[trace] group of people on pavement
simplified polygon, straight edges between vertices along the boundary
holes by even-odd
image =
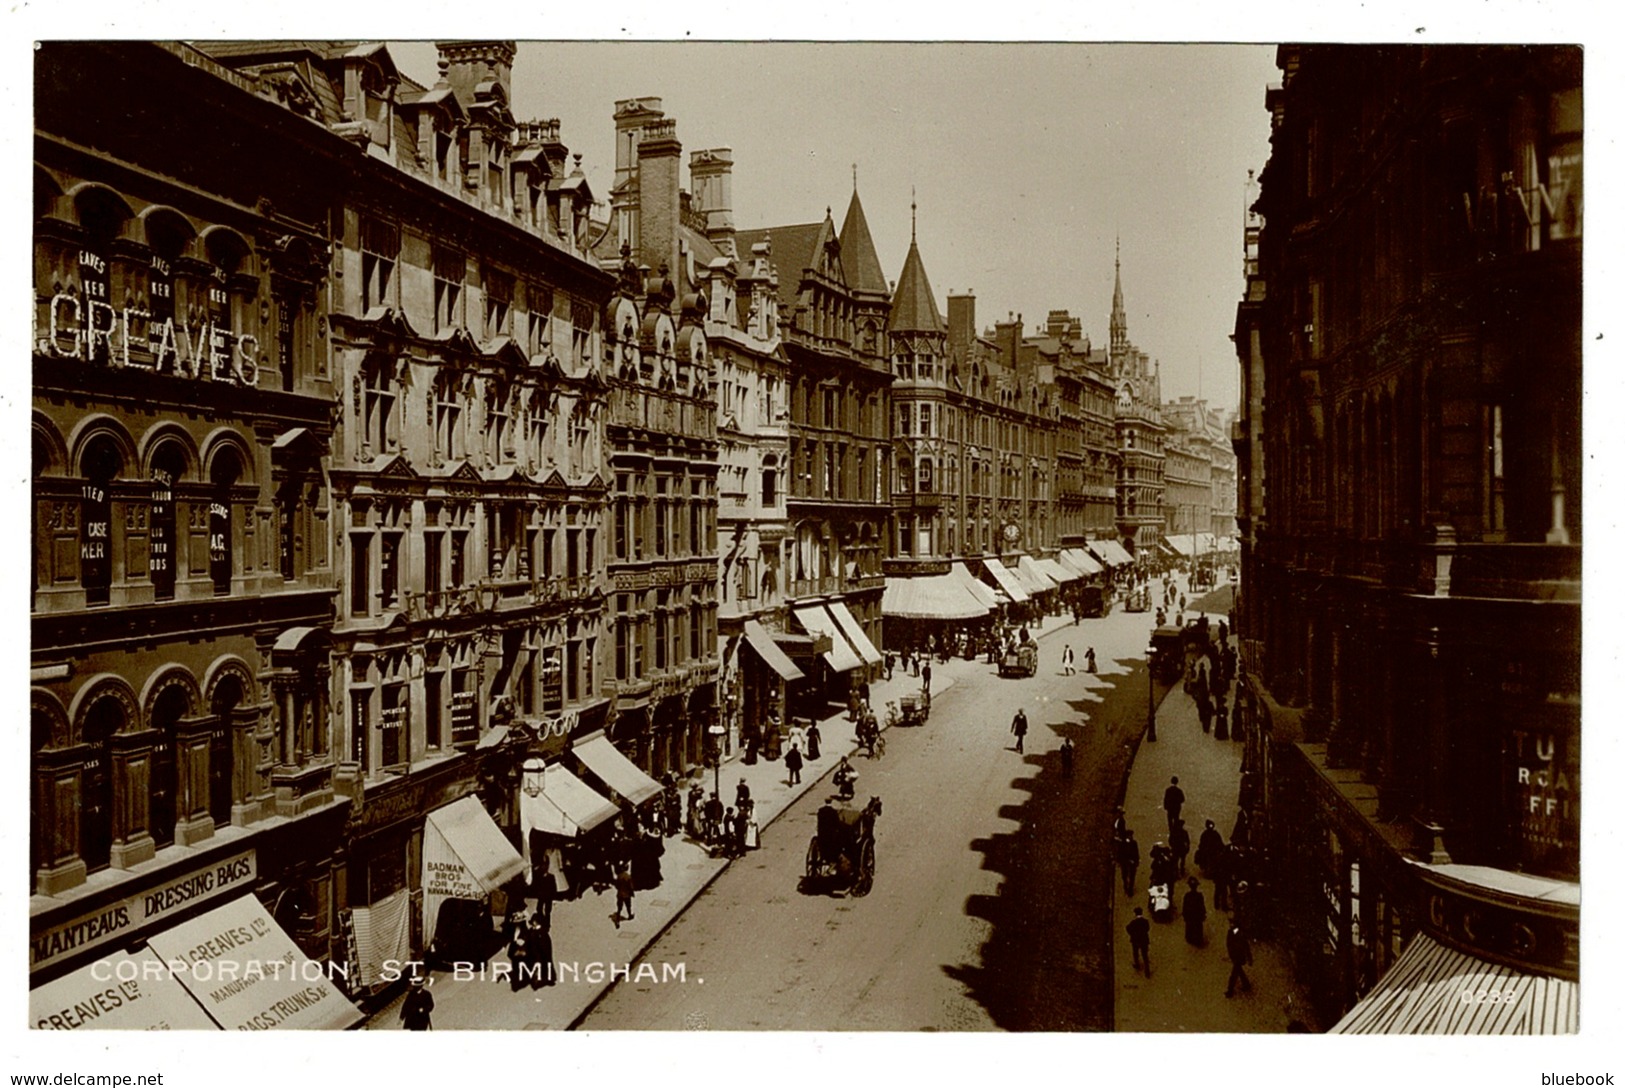
[[[1244,968],[1251,965],[1249,876],[1252,859],[1249,849],[1250,820],[1246,809],[1241,809],[1230,842],[1226,843],[1211,818],[1206,821],[1192,861],[1213,884],[1213,909],[1230,914],[1225,939],[1225,953],[1232,966],[1225,996],[1233,996],[1238,987],[1245,993],[1253,988]],[[1183,876],[1187,886],[1177,914],[1183,919],[1185,940],[1195,948],[1205,947],[1208,905],[1197,877],[1186,873],[1191,842],[1182,814],[1186,797],[1176,776],[1172,776],[1161,801],[1168,827],[1168,839],[1152,845],[1148,906],[1153,918],[1164,922],[1173,918],[1172,887]],[[1125,896],[1132,897],[1141,857],[1140,846],[1120,807],[1113,824],[1113,850],[1122,878]],[[1135,907],[1126,928],[1135,968],[1150,977],[1151,918],[1146,917],[1147,908]]]

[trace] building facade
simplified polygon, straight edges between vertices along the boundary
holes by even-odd
[[[788,713],[810,713],[828,698],[845,704],[852,686],[873,675],[880,661],[884,561],[892,534],[888,325],[890,293],[876,255],[856,189],[839,232],[828,212],[823,222],[738,231],[734,242],[741,251],[770,253],[778,276],[778,323],[788,382],[789,474],[785,492],[790,547],[785,582],[792,627],[785,645],[806,682],[791,689]]]
[[[1541,979],[1573,980],[1577,973],[1579,756],[1581,249],[1583,229],[1581,59],[1577,48],[1373,48],[1283,46],[1283,85],[1268,92],[1273,152],[1261,180],[1256,268],[1236,317],[1244,395],[1236,431],[1245,555],[1238,623],[1246,672],[1242,702],[1281,923],[1328,1020],[1384,987],[1383,976],[1412,941],[1427,941]]]
[[[329,960],[334,942],[348,801],[334,786],[338,747],[329,716],[336,680],[316,633],[332,628],[341,559],[331,540],[332,495],[323,468],[336,437],[331,411],[341,381],[323,341],[335,279],[327,228],[340,195],[334,179],[349,145],[288,112],[267,90],[180,44],[46,43],[36,55],[32,477],[30,884],[31,981],[35,983],[162,929],[178,915],[154,889],[203,887],[192,906],[250,889],[309,958]],[[197,155],[196,131],[256,133],[221,156]],[[109,100],[137,124],[106,124]]]
[[[607,330],[611,387],[608,456],[614,491],[613,545],[608,561],[615,638],[613,738],[648,774],[682,773],[705,760],[710,728],[719,723],[717,633],[717,515],[718,449],[714,363],[705,329],[712,311],[701,272],[720,256],[681,186],[681,149],[674,120],[663,115],[660,99],[631,99],[616,103],[617,169],[609,229],[598,244],[598,253],[620,271]]]
[[[1114,420],[1118,447],[1116,509],[1117,531],[1126,549],[1137,558],[1157,556],[1157,542],[1167,529],[1164,505],[1165,441],[1166,431],[1161,412],[1162,399],[1158,366],[1129,340],[1119,259],[1116,266],[1108,345],[1104,362],[1116,389]]]

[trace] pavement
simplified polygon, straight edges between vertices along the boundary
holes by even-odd
[[[1141,741],[1130,773],[1123,806],[1127,824],[1141,844],[1142,860],[1132,897],[1124,895],[1121,879],[1116,880],[1113,902],[1115,1032],[1171,1032],[1280,1033],[1295,1019],[1313,1026],[1307,992],[1295,983],[1284,951],[1270,942],[1251,940],[1254,963],[1247,971],[1254,990],[1227,999],[1224,994],[1231,969],[1223,943],[1230,915],[1214,908],[1214,886],[1189,862],[1188,875],[1197,877],[1208,908],[1205,947],[1193,947],[1185,941],[1183,917],[1151,925],[1149,978],[1135,967],[1124,928],[1137,906],[1146,909],[1150,846],[1167,838],[1167,822],[1161,799],[1171,777],[1177,775],[1186,798],[1181,815],[1195,842],[1209,818],[1227,839],[1237,815],[1242,744],[1233,740],[1219,741],[1201,729],[1194,700],[1176,685],[1161,702],[1156,716],[1157,742]],[[1176,911],[1187,888],[1181,881],[1173,895]],[[1223,614],[1216,610],[1207,613],[1214,622]],[[1206,597],[1194,605],[1214,607]]]
[[[510,991],[507,952],[499,951],[484,965],[469,965],[463,972],[431,971],[429,991],[435,1000],[432,1022],[435,1030],[567,1030],[577,1025],[617,980],[648,980],[646,969],[659,978],[669,965],[642,962],[639,957],[731,863],[682,835],[666,838],[660,886],[636,894],[633,920],[615,923],[615,893],[586,891],[579,899],[555,902],[551,927],[555,962],[560,965],[560,983],[551,987]],[[774,820],[832,771],[842,754],[850,756],[857,750],[852,725],[843,709],[820,720],[821,758],[804,765],[800,784],[790,786],[782,759],[746,765],[736,756],[721,767],[722,798],[731,798],[740,778],[750,786],[762,838],[769,837]],[[883,724],[887,703],[921,691],[921,681],[897,667],[892,678],[870,683],[871,703]],[[931,691],[934,699],[961,679],[988,671],[984,658],[933,663]],[[368,1030],[399,1030],[402,992],[361,1025]],[[1073,625],[1069,617],[1051,616],[1033,633],[1037,637]],[[850,760],[859,773],[857,791],[861,798],[866,757],[856,756]],[[700,780],[708,790],[713,787],[714,773],[706,768]]]

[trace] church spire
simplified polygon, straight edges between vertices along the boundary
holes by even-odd
[[[890,293],[857,192],[855,188],[839,234],[841,256],[849,287],[858,293],[877,296],[883,304]]]
[[[1116,242],[1117,248],[1112,306],[1110,321],[1110,354],[1115,361],[1126,352],[1128,345],[1127,323],[1121,281],[1120,236]]]

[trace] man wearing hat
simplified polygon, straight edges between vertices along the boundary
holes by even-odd
[[[414,972],[410,979],[409,990],[402,1007],[400,1017],[405,1029],[414,1031],[431,1030],[431,1015],[434,1005],[433,996],[428,992],[425,974]]]

